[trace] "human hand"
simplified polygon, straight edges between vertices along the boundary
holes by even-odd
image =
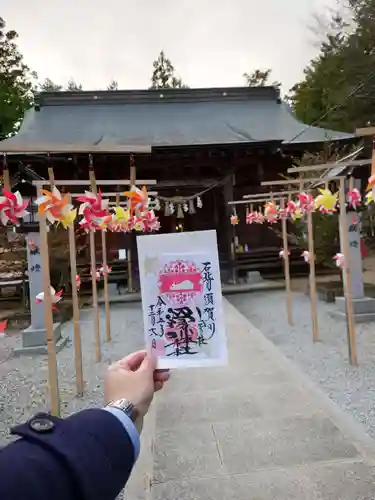
[[[156,370],[156,358],[144,351],[140,351],[133,353],[119,361],[112,364],[109,368],[105,377],[104,389],[105,403],[124,398],[133,404],[138,411],[141,417],[145,416],[152,401],[155,392],[163,388],[164,384],[169,378],[170,374],[168,370]]]

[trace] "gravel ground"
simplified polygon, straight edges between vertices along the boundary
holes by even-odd
[[[280,348],[287,357],[292,360],[309,376],[320,385],[329,397],[358,421],[363,424],[371,436],[375,438],[375,323],[356,325],[359,367],[352,367],[348,361],[346,322],[332,318],[329,313],[336,305],[319,302],[319,328],[321,342],[314,344],[312,340],[312,334],[310,301],[307,296],[299,293],[293,293],[293,311],[295,326],[289,327],[286,316],[285,294],[282,290],[256,293],[232,295],[227,297],[238,310],[271,341]]]
[[[103,374],[108,364],[135,350],[142,348],[144,344],[142,323],[141,308],[140,304],[120,304],[111,306],[111,328],[112,340],[109,344],[105,343],[105,312],[101,309],[102,360],[99,364],[95,362],[95,347],[93,327],[93,312],[89,309],[81,311],[81,327],[85,389],[85,393],[83,398],[76,397],[74,354],[72,343],[65,347],[58,355],[58,368],[62,415],[67,415],[79,409],[102,405],[103,395]],[[47,374],[47,360],[45,356],[23,356],[18,358],[12,356],[12,349],[20,346],[21,340],[20,335],[0,339],[0,447],[10,439],[9,432],[10,426],[26,420],[39,411],[48,411]],[[73,324],[69,322],[63,325],[63,335],[72,338]]]

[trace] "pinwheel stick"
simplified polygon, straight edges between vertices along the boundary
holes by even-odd
[[[96,361],[99,362],[101,361],[101,350],[100,327],[100,320],[98,302],[98,298],[96,276],[96,255],[95,238],[95,234],[93,230],[90,230],[89,236],[90,240],[91,273],[92,289],[92,298],[94,314],[94,330],[95,334],[96,356]],[[90,165],[89,176],[92,193],[97,193],[94,171],[92,167],[92,158],[90,154]]]
[[[132,259],[132,235],[129,236],[128,257],[128,288],[129,292],[133,292],[133,288]],[[130,155],[130,189],[134,186],[136,185],[136,168],[133,155]]]
[[[81,397],[83,396],[84,388],[82,358],[82,348],[79,315],[79,303],[76,277],[77,273],[76,252],[76,245],[74,223],[69,225],[68,231],[69,237],[69,249],[70,259],[71,277],[72,297],[73,313],[74,335],[75,368],[76,376],[76,383],[77,395]]]
[[[9,171],[7,163],[6,155],[4,153],[3,162],[3,182],[4,190],[10,192],[11,190],[10,178]]]
[[[342,245],[342,251],[344,255],[344,261],[343,272],[345,277],[344,284],[344,290],[346,306],[347,318],[348,346],[350,364],[357,366],[358,364],[354,315],[353,303],[351,289],[350,258],[350,251],[348,234],[347,223],[345,187],[345,178],[340,176],[339,183],[339,197],[340,209],[339,222]]]
[[[284,216],[281,221],[282,233],[283,244],[284,256],[284,272],[285,278],[286,300],[287,318],[290,326],[294,326],[293,316],[292,309],[292,300],[291,285],[290,272],[289,253],[287,231],[287,221]],[[285,199],[281,197],[280,203],[281,209],[285,209]]]
[[[44,296],[44,308],[46,335],[48,362],[48,375],[49,395],[52,415],[60,416],[60,397],[58,379],[57,361],[54,337],[54,330],[51,292],[50,271],[46,217],[42,215],[39,220],[40,240],[40,250],[42,265],[43,288]],[[53,170],[49,168],[49,176],[53,178]],[[38,187],[38,198],[42,195]]]

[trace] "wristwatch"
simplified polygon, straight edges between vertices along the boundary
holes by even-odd
[[[111,401],[105,406],[109,407],[116,408],[122,411],[130,418],[133,423],[138,419],[139,413],[135,406],[129,401],[127,399],[123,398],[118,400]]]

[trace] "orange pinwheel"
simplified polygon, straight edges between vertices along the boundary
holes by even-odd
[[[51,192],[47,190],[41,189],[42,196],[37,199],[36,203],[38,206],[38,216],[46,215],[47,219],[52,223],[59,221],[63,218],[63,214],[71,208],[70,205],[69,194],[62,195],[58,189],[55,186]]]
[[[142,213],[147,212],[148,208],[149,201],[148,197],[147,188],[144,186],[142,190],[134,186],[128,191],[122,193],[129,198],[130,204],[129,208],[131,213]]]

